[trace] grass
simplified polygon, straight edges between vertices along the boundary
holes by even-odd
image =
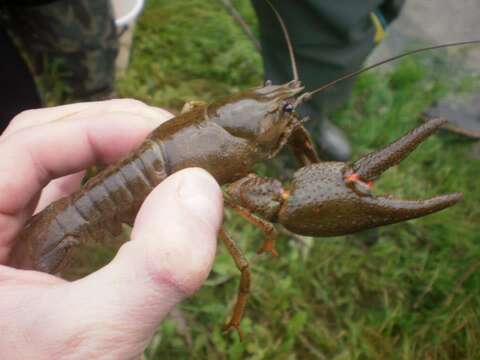
[[[480,162],[471,157],[472,144],[448,134],[440,134],[430,139],[404,162],[384,175],[376,188],[379,193],[390,192],[401,197],[421,198],[461,190],[465,196],[463,201],[452,209],[424,218],[378,229],[376,241],[371,242],[371,233],[345,237],[308,239],[303,244],[283,236],[278,247],[281,257],[273,259],[267,256],[255,257],[254,253],[261,240],[261,233],[229,212],[226,217],[227,227],[252,261],[253,280],[252,293],[242,326],[246,341],[240,342],[236,334],[222,334],[222,327],[232,307],[239,278],[232,261],[221,245],[211,277],[200,291],[181,305],[180,310],[188,325],[187,330],[179,328],[177,319],[169,318],[160,327],[145,354],[146,359],[192,358],[233,359],[480,359],[480,181]],[[183,1],[150,0],[140,20],[136,32],[131,67],[119,84],[120,96],[137,98],[151,104],[177,111],[185,101],[195,99],[208,101],[262,83],[261,59],[237,26],[216,1],[191,0]],[[474,89],[479,77],[455,71],[437,55],[429,54],[404,60],[388,73],[374,71],[359,77],[351,102],[331,117],[349,133],[356,157],[383,146],[417,124],[420,113],[434,101],[450,93],[466,93]],[[238,0],[235,4],[256,30],[254,14],[247,0]],[[103,249],[96,251],[100,262],[106,257]]]

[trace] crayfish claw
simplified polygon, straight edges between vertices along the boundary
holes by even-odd
[[[462,193],[454,193],[440,196],[424,200],[402,200],[390,197],[381,196],[375,197],[362,197],[361,200],[364,213],[363,221],[358,222],[363,224],[359,230],[385,225],[391,224],[416,218],[425,216],[452,206],[462,199]]]
[[[398,164],[405,158],[422,142],[436,131],[440,127],[448,121],[443,118],[434,118],[427,121],[384,148],[366,155],[354,163],[352,167],[354,173],[358,175],[361,180],[365,182],[373,181],[389,168]]]
[[[300,235],[311,236],[336,236],[350,234],[362,230],[395,223],[424,216],[447,208],[457,203],[463,197],[459,192],[435,197],[425,200],[401,200],[390,197],[372,195],[371,189],[375,179],[391,166],[396,165],[437,129],[447,121],[437,118],[426,122],[383,149],[372,153],[351,164],[347,164],[339,162],[327,162],[309,165],[297,171],[291,184],[289,194],[281,208],[278,214],[277,221],[290,231]]]

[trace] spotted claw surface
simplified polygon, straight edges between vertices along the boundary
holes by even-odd
[[[402,200],[387,196],[375,196],[371,193],[370,189],[376,179],[389,168],[399,163],[421,143],[446,121],[442,119],[433,119],[416,128],[383,149],[369,154],[352,164],[347,164],[339,162],[326,162],[305,167],[296,172],[290,190],[290,195],[278,214],[278,221],[284,225],[288,230],[301,235],[316,236],[333,236],[349,234],[362,230],[395,223],[428,215],[456,204],[463,197],[459,192],[423,200]]]

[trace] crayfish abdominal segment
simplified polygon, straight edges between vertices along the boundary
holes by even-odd
[[[344,235],[367,229],[420,217],[442,210],[455,204],[461,199],[462,194],[456,193],[440,196],[425,200],[402,200],[381,196],[373,196],[370,191],[373,181],[390,167],[396,165],[446,121],[441,119],[433,119],[416,128],[391,144],[380,150],[367,155],[352,164],[337,162],[326,162],[307,165],[296,172],[291,183],[286,187],[276,179],[262,178],[252,174],[229,185],[226,190],[226,204],[231,207],[252,223],[257,224],[266,235],[266,239],[259,252],[277,253],[274,247],[276,234],[272,223],[281,224],[288,230],[296,234],[310,236],[333,236]],[[247,300],[250,275],[244,257],[237,254],[238,250],[230,252],[242,272],[242,279],[232,318],[226,328],[238,328]],[[248,278],[248,282],[242,280]]]

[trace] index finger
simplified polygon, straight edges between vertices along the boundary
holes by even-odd
[[[43,187],[52,179],[79,171],[97,162],[109,163],[123,156],[140,143],[150,131],[167,118],[159,116],[153,121],[140,115],[118,111],[107,113],[96,118],[80,116],[74,119],[49,122],[40,125],[22,128],[11,133],[0,142],[0,152],[2,156],[0,160],[0,247],[11,244],[15,236],[33,210],[32,201],[37,198]]]
[[[131,99],[114,99],[106,101],[84,102],[32,110],[23,111],[14,117],[2,134],[2,138],[21,129],[28,127],[41,125],[49,122],[69,119],[70,120],[80,117],[90,116],[94,117],[95,115],[121,111],[121,112],[135,114],[141,114],[142,116],[155,122],[159,117],[167,119],[173,116],[168,111],[158,108],[149,106],[137,100]]]

